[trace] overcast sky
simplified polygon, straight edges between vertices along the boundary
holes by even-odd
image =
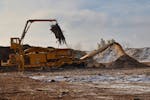
[[[57,19],[59,24],[63,31],[67,42],[69,47],[78,49],[87,50],[91,50],[96,48],[98,43],[101,38],[108,39],[114,39],[122,44],[122,45],[127,44],[131,47],[150,47],[150,0],[0,0],[0,45],[6,46],[10,45],[10,37],[20,37],[22,33],[25,23],[27,19],[36,18],[40,18],[44,19],[53,18]],[[34,23],[29,30],[24,40],[24,44],[27,44],[39,46],[53,46],[58,47],[58,43],[56,43],[56,40],[53,34],[49,30],[51,26],[47,23]]]

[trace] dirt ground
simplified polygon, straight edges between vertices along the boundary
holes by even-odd
[[[0,100],[150,100],[150,68],[127,69],[117,69],[113,70],[111,69],[100,69],[96,68],[98,69],[76,69],[58,70],[46,72],[38,72],[40,71],[34,72],[29,71],[23,72],[1,72],[0,75]]]

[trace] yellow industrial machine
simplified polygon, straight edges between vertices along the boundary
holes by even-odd
[[[35,47],[31,47],[27,49],[24,50],[22,41],[24,38],[31,24],[31,23],[36,22],[51,22],[55,24],[51,25],[51,30],[55,35],[56,38],[60,44],[65,43],[66,43],[65,38],[56,20],[54,19],[31,19],[26,22],[25,27],[22,34],[21,38],[11,38],[11,47],[9,47],[15,51],[15,54],[11,54],[9,58],[8,65],[11,66],[18,66],[19,71],[20,70],[24,70],[25,68],[38,67],[58,67],[62,66],[66,64],[79,64],[82,62],[79,59],[75,58],[75,54],[74,56],[72,49],[63,49],[49,48]]]
[[[56,20],[54,19],[31,19],[26,21],[25,27],[22,34],[21,38],[16,38],[18,37],[12,38],[11,39],[11,44],[10,48],[14,50],[15,53],[9,55],[9,59],[7,63],[4,65],[12,67],[13,66],[18,66],[18,70],[22,71],[27,68],[32,68],[36,67],[40,68],[51,67],[57,68],[55,67],[61,67],[65,65],[73,65],[75,64],[76,66],[86,64],[88,63],[88,59],[94,56],[99,53],[103,52],[105,50],[109,47],[114,46],[120,56],[125,54],[125,53],[120,44],[115,42],[111,42],[105,45],[97,50],[92,51],[91,53],[87,54],[80,58],[81,57],[76,57],[76,56],[73,50],[68,48],[63,49],[57,48],[50,48],[36,47],[32,47],[25,49],[23,48],[23,44],[22,42],[31,24],[35,22],[50,22],[52,23],[51,28],[50,30],[53,32],[56,38],[60,44],[64,43],[66,44],[65,38]]]

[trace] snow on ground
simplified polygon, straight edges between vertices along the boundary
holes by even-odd
[[[72,84],[85,85],[85,84],[89,86],[89,87],[102,88],[106,88],[112,90],[112,92],[117,93],[133,94],[137,94],[150,92],[150,85],[149,87],[150,81],[150,76],[144,75],[145,74],[139,75],[119,75],[119,74],[114,76],[112,75],[106,74],[104,75],[83,75],[67,76],[46,76],[42,75],[36,76],[28,76],[32,79],[39,80],[45,82],[68,82]],[[116,91],[113,90],[116,89]]]
[[[79,75],[71,76],[45,76],[41,75],[43,76],[29,76],[30,78],[43,81],[50,82],[53,80],[57,81],[61,81],[74,82],[78,82],[82,83],[87,82],[95,83],[104,82],[116,82],[131,83],[137,82],[138,83],[150,83],[150,76],[144,75],[130,75],[132,76],[128,75],[125,76],[121,75],[116,76],[108,75],[83,75],[77,76]]]

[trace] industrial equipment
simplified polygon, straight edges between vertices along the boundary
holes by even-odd
[[[72,51],[73,50],[68,48],[62,49],[51,48],[35,47],[31,47],[27,49],[24,50],[23,48],[23,44],[22,42],[31,24],[35,22],[52,22],[51,29],[50,29],[54,34],[60,45],[61,44],[66,44],[66,41],[64,36],[56,20],[54,19],[31,19],[26,21],[25,27],[22,34],[21,38],[16,38],[18,37],[12,38],[11,39],[11,44],[10,48],[14,50],[15,52],[15,54],[12,54],[10,55],[8,65],[11,66],[18,66],[19,71],[20,70],[24,70],[25,68],[40,67],[59,67],[65,64],[71,64],[75,63],[77,64],[81,63],[80,61],[76,59]]]
[[[61,44],[66,44],[66,41],[61,29],[55,19],[31,19],[26,21],[25,27],[22,34],[21,38],[16,37],[12,38],[11,39],[11,44],[10,48],[14,50],[15,53],[9,55],[9,59],[5,65],[6,66],[10,66],[10,67],[14,66],[18,66],[18,70],[22,71],[27,68],[44,68],[51,67],[49,68],[55,67],[53,68],[61,67],[65,65],[73,65],[75,64],[76,66],[81,65],[86,65],[88,62],[87,58],[88,59],[103,51],[109,47],[114,46],[117,51],[118,49],[118,54],[120,55],[124,55],[125,53],[120,44],[115,42],[112,42],[107,44],[101,48],[83,56],[84,57],[76,57],[73,50],[68,48],[63,49],[57,48],[52,48],[34,47],[30,47],[26,49],[23,48],[23,40],[31,24],[37,22],[48,22],[52,23],[50,31],[51,30],[54,34],[60,45]]]

